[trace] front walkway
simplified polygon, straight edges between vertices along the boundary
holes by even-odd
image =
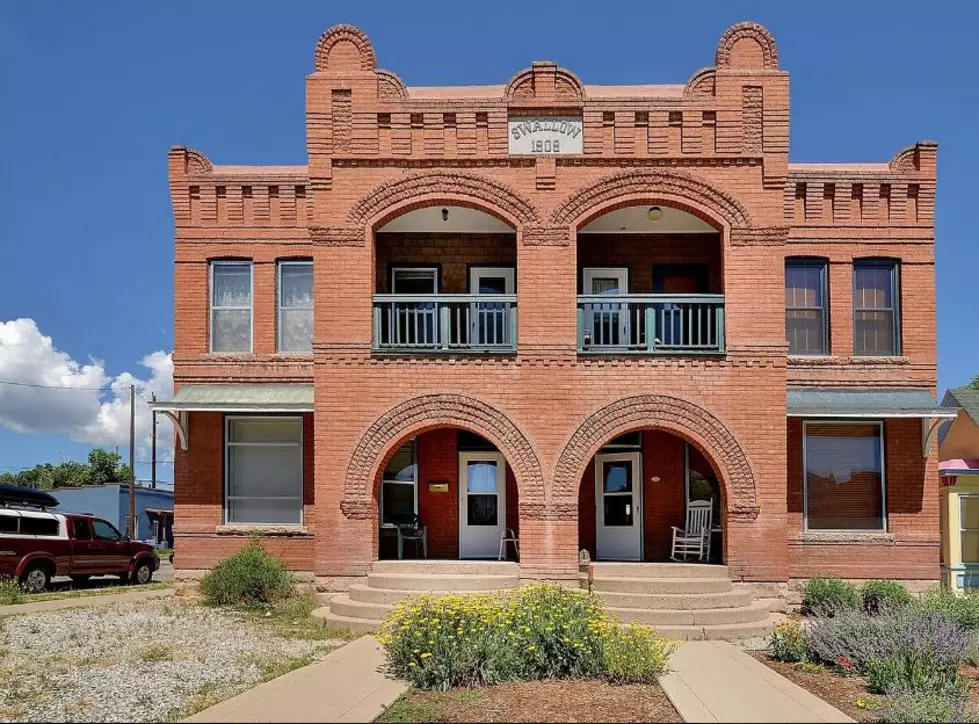
[[[386,678],[380,670],[385,660],[382,648],[372,637],[364,636],[331,653],[322,661],[291,672],[222,702],[184,720],[188,722],[371,722],[409,687],[407,683]]]
[[[731,644],[719,641],[704,641],[683,643],[670,659],[671,672],[660,679],[659,683],[685,722],[849,722],[854,721],[825,702],[791,682]]]

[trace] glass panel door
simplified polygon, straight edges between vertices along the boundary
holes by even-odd
[[[586,334],[590,338],[585,342],[589,346],[627,346],[631,344],[628,309],[628,304],[603,303],[584,305],[586,320]],[[584,268],[583,273],[583,293],[589,295],[602,295],[615,296],[628,294],[628,268]]]
[[[596,455],[595,459],[596,531],[596,559],[601,560],[642,560],[642,497],[641,452]]]
[[[460,558],[494,558],[498,556],[501,534],[505,525],[505,460],[500,452],[464,452],[459,454],[459,513],[460,523],[459,552]]]
[[[499,346],[512,344],[509,311],[509,305],[502,302],[479,302],[471,305],[470,320],[471,346]],[[515,269],[507,267],[471,267],[470,272],[470,290],[472,294],[483,295],[494,295],[515,294]]]

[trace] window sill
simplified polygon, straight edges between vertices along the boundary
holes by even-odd
[[[226,524],[215,527],[216,535],[233,536],[246,536],[258,535],[268,537],[303,537],[312,535],[307,527],[300,525],[276,524]]]
[[[907,365],[911,363],[911,358],[901,355],[854,355],[849,358],[848,362],[852,364],[890,365]]]
[[[789,364],[798,365],[837,365],[842,363],[843,361],[840,357],[832,355],[820,355],[788,354],[788,360]]]
[[[802,534],[796,539],[796,543],[805,544],[894,544],[895,536],[890,533],[882,531],[809,531]]]

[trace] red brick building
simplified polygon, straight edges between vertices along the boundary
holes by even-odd
[[[392,521],[415,512],[426,527],[429,559],[496,558],[505,528],[519,536],[521,578],[575,578],[582,549],[594,560],[666,561],[689,500],[714,500],[712,556],[738,581],[779,584],[815,575],[937,581],[939,574],[938,476],[931,432],[944,412],[931,400],[936,386],[934,247],[936,143],[919,141],[879,164],[789,163],[789,82],[771,34],[748,22],[724,32],[712,63],[678,85],[594,86],[553,62],[535,62],[499,86],[413,87],[381,66],[365,33],[340,25],[322,34],[306,84],[308,166],[216,166],[198,151],[175,146],[168,159],[175,222],[175,400],[160,405],[177,419],[175,561],[180,578],[208,568],[257,531],[296,569],[326,588],[343,589],[365,576],[379,558],[397,556]]]

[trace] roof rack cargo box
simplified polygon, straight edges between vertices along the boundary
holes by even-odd
[[[49,508],[58,506],[58,500],[50,493],[24,486],[0,484],[0,506],[9,507],[21,506],[43,508]]]

